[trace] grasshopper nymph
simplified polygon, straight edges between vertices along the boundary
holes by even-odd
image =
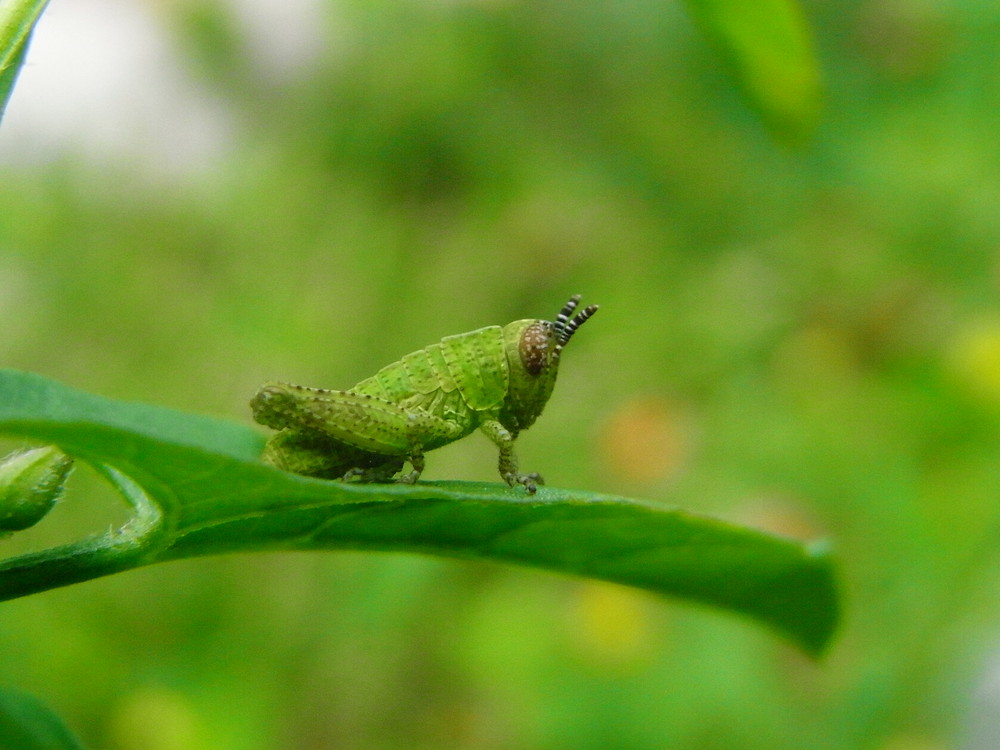
[[[543,480],[538,474],[520,474],[513,446],[519,432],[530,427],[541,413],[555,385],[561,353],[577,329],[597,311],[598,305],[590,305],[574,315],[581,295],[573,295],[553,321],[527,319],[447,337],[392,364],[348,390],[326,390],[276,382],[265,383],[250,401],[254,417],[260,424],[279,430],[267,443],[261,460],[286,471],[325,478],[370,482],[391,481],[408,459],[413,469],[395,481],[414,483],[424,468],[424,453],[460,439],[478,428],[499,447],[499,474],[511,486],[522,484],[530,495]]]

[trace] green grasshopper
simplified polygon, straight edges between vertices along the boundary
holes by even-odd
[[[260,424],[279,430],[268,442],[261,457],[264,462],[287,471],[324,478],[374,482],[391,481],[408,459],[412,470],[395,481],[414,484],[424,469],[424,453],[464,437],[478,428],[499,448],[499,474],[511,487],[521,483],[530,495],[543,480],[538,474],[520,474],[513,446],[519,432],[530,427],[541,413],[554,387],[562,351],[577,329],[597,311],[597,305],[590,305],[572,317],[581,295],[573,295],[553,321],[527,319],[447,337],[392,364],[348,390],[328,390],[275,382],[265,383],[250,401],[254,417]]]

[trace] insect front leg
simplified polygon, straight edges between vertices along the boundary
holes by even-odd
[[[499,450],[498,470],[501,476],[510,487],[521,483],[529,494],[535,494],[538,484],[544,484],[542,477],[538,473],[524,474],[519,474],[517,457],[514,451],[514,435],[497,420],[491,419],[484,421],[479,428],[492,440]]]

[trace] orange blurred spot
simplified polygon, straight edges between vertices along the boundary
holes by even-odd
[[[640,396],[623,402],[605,423],[599,435],[598,443],[602,456],[616,478],[645,483],[659,481],[677,474],[686,462],[690,453],[690,432],[687,426],[687,421],[678,408],[662,397],[652,396]]]
[[[825,531],[806,511],[802,505],[791,499],[775,494],[747,498],[737,511],[736,518],[739,522],[773,534],[804,541],[817,539],[825,535]]]

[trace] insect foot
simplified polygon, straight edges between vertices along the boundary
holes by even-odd
[[[537,485],[544,485],[545,483],[541,475],[537,473],[526,474],[513,477],[513,481],[508,482],[512,487],[516,483],[522,484],[529,495],[535,494],[537,490]]]
[[[497,446],[499,474],[511,486],[521,485],[532,495],[543,482],[538,474],[520,474],[513,446],[518,433],[530,427],[541,414],[553,390],[563,350],[577,331],[599,308],[592,304],[577,313],[580,295],[573,295],[553,320],[526,319],[446,337],[391,364],[347,390],[327,390],[271,381],[260,388],[250,403],[257,422],[278,431],[269,441],[260,460],[278,468],[311,476],[366,482],[390,482],[408,459],[413,470],[394,481],[415,483],[424,469],[423,454],[480,430]]]

